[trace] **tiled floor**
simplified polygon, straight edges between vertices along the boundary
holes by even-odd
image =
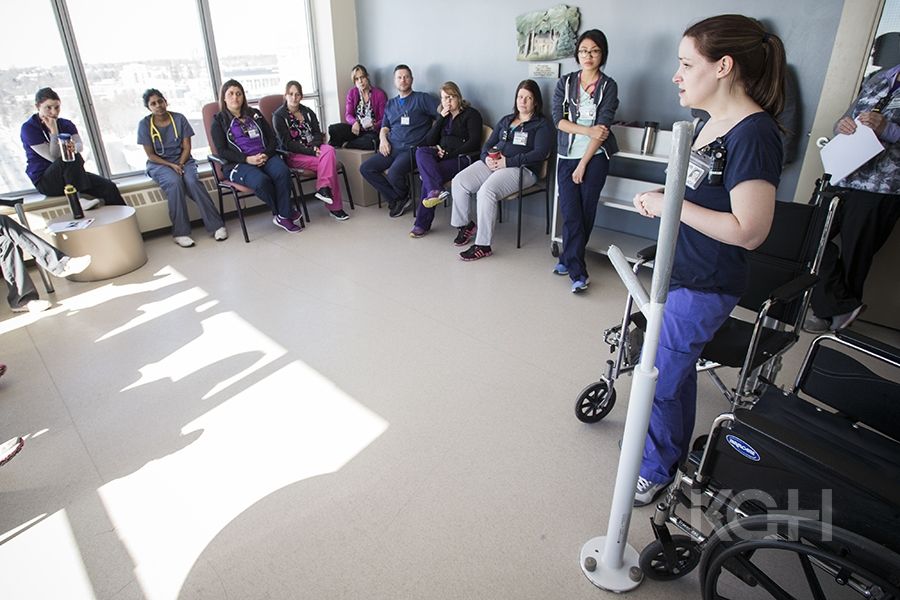
[[[26,435],[25,450],[0,471],[0,598],[196,599],[331,598],[596,598],[604,595],[581,574],[578,562],[583,543],[605,532],[631,379],[619,380],[619,406],[601,423],[589,427],[574,419],[573,404],[581,388],[596,379],[608,354],[600,333],[619,319],[625,291],[603,256],[590,255],[592,286],[584,296],[571,295],[566,278],[555,277],[540,218],[524,224],[524,248],[515,250],[515,220],[498,226],[493,257],[472,264],[458,261],[446,210],[440,209],[435,230],[424,239],[409,239],[410,218],[388,219],[385,209],[359,208],[340,224],[315,205],[312,224],[300,235],[276,230],[264,213],[250,216],[251,244],[243,244],[236,221],[230,223],[232,239],[218,244],[195,228],[197,248],[180,249],[165,235],[147,240],[148,265],[119,279],[91,284],[58,282],[55,309],[40,315],[15,315],[0,307],[0,358],[10,369],[0,382],[0,440]],[[674,583],[644,582],[632,598],[696,598],[700,590],[694,574]],[[727,404],[703,377],[698,421],[703,429]],[[635,511],[629,540],[639,550],[650,541],[649,509]],[[796,371],[799,349],[788,360],[784,373]]]

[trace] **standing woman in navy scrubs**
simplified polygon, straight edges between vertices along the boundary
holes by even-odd
[[[559,276],[569,275],[572,283],[571,292],[578,293],[586,290],[589,282],[585,261],[586,246],[591,234],[601,192],[607,177],[610,157],[618,151],[615,138],[609,128],[613,121],[619,102],[616,82],[600,70],[608,59],[608,44],[606,36],[600,30],[592,29],[583,33],[577,40],[575,58],[582,68],[559,79],[553,97],[552,114],[557,130],[559,204],[563,220],[563,251],[553,272]]]
[[[748,272],[745,254],[765,241],[773,219],[776,188],[780,180],[783,150],[776,117],[784,105],[785,52],[781,39],[765,31],[758,21],[741,15],[721,15],[703,20],[686,29],[678,49],[679,66],[673,78],[682,107],[703,109],[712,116],[693,141],[691,163],[703,165],[701,176],[688,178],[669,290],[655,364],[659,374],[634,502],[637,507],[649,504],[672,480],[679,464],[686,458],[695,419],[697,380],[695,364],[704,346],[731,313],[745,289]],[[643,216],[653,218],[661,215],[664,196],[660,189],[635,195],[634,205]]]
[[[142,97],[144,105],[151,113],[139,122],[137,141],[144,149],[147,156],[147,173],[160,187],[167,198],[170,219],[173,225],[172,232],[175,243],[182,247],[191,247],[195,243],[190,236],[191,226],[187,205],[187,196],[194,201],[207,230],[218,242],[227,239],[227,230],[204,185],[199,179],[197,163],[191,155],[191,138],[194,132],[188,120],[180,113],[168,111],[167,101],[159,90],[151,88],[145,91]]]

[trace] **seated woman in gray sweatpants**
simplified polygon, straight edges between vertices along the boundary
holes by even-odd
[[[196,161],[191,157],[191,138],[194,134],[192,127],[182,114],[168,111],[167,102],[159,90],[149,89],[143,93],[143,103],[152,113],[141,120],[138,127],[138,144],[142,145],[147,155],[147,174],[160,186],[167,198],[174,242],[182,247],[191,247],[195,243],[190,236],[191,227],[186,200],[188,196],[194,200],[206,229],[218,242],[227,239],[227,230],[204,185],[199,179]]]
[[[536,182],[535,172],[549,155],[554,141],[555,129],[542,113],[543,104],[540,88],[533,80],[525,79],[517,86],[514,113],[502,117],[481,151],[481,159],[457,174],[451,183],[453,202],[451,224],[459,229],[453,244],[462,247],[474,239],[475,243],[459,255],[466,262],[492,255],[491,243],[498,201],[519,189],[519,166],[526,167],[523,177],[523,187],[529,187]],[[473,193],[476,197],[477,226],[470,216],[470,200]]]

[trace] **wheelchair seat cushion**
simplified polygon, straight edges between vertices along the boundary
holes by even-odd
[[[765,436],[777,441],[825,472],[843,484],[869,494],[894,507],[900,507],[900,443],[867,428],[858,426],[843,416],[820,409],[810,402],[767,385],[758,402],[750,409],[741,409],[734,412],[737,421]]]
[[[716,333],[713,338],[706,346],[701,354],[702,358],[730,367],[739,368],[743,365],[755,324],[730,317]],[[751,370],[757,367],[790,346],[795,341],[795,333],[779,331],[768,328],[763,328],[757,350],[751,365]]]

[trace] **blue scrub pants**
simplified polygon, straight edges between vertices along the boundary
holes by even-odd
[[[290,170],[279,156],[272,156],[266,162],[262,168],[245,163],[238,164],[229,175],[230,180],[253,189],[257,197],[264,201],[274,213],[283,218],[290,219],[294,213],[291,196],[291,188],[292,184]]]
[[[567,268],[571,281],[586,280],[588,276],[585,260],[586,246],[592,233],[600,195],[608,175],[609,161],[604,153],[594,155],[588,163],[581,184],[575,184],[572,180],[572,174],[581,160],[560,158],[558,164],[559,205],[563,222],[563,251],[558,261]]]
[[[392,146],[391,152],[387,157],[377,152],[360,165],[360,174],[387,200],[390,205],[407,198],[409,194],[409,175],[413,167],[411,154],[409,148],[399,148]],[[388,172],[385,178],[384,171]]]
[[[188,196],[195,202],[207,232],[212,233],[224,225],[222,219],[214,205],[204,185],[199,178],[196,160],[191,159],[183,166],[184,176],[179,176],[170,166],[153,163],[148,163],[147,173],[162,189],[167,199],[170,219],[173,225],[172,236],[189,236],[191,232],[191,226],[187,203]]]
[[[655,483],[665,483],[671,480],[679,465],[686,459],[693,431],[696,409],[697,383],[696,363],[704,347],[726,320],[738,301],[738,296],[678,288],[669,291],[665,307],[660,340],[655,363],[659,373],[640,472],[641,477]]]

